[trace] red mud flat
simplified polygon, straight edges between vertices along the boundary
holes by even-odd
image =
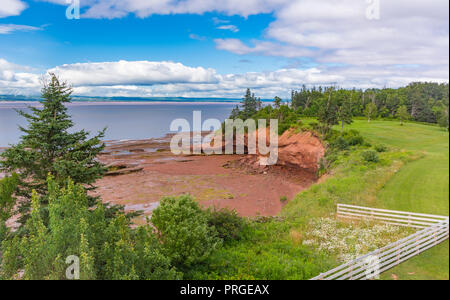
[[[127,210],[143,210],[145,215],[149,215],[158,205],[161,198],[165,196],[176,196],[189,193],[204,207],[230,208],[236,210],[241,216],[270,216],[278,214],[284,204],[281,198],[285,197],[289,200],[318,180],[316,176],[318,163],[325,151],[319,139],[310,133],[300,133],[288,132],[279,138],[279,161],[276,166],[264,167],[259,166],[257,155],[173,155],[169,149],[170,136],[160,139],[108,143],[105,153],[100,156],[100,160],[110,166],[110,174],[97,182],[98,188],[97,192],[105,202],[125,205]]]

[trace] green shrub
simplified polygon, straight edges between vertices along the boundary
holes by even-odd
[[[6,225],[6,221],[13,215],[13,209],[16,204],[16,200],[13,195],[17,187],[18,181],[18,174],[13,174],[12,176],[4,178],[0,180],[0,244],[6,236],[9,231]]]
[[[286,203],[288,200],[287,196],[281,196],[280,199],[281,204],[282,203]]]
[[[181,279],[182,275],[171,264],[170,258],[164,254],[161,242],[157,238],[153,228],[149,225],[140,227],[136,229],[131,228],[127,218],[123,214],[110,219],[106,215],[106,208],[100,203],[94,208],[90,207],[86,190],[80,185],[75,185],[70,179],[65,186],[61,186],[49,177],[48,182],[48,222],[45,222],[41,212],[43,208],[38,195],[34,193],[32,199],[30,217],[24,226],[25,235],[21,238],[18,234],[3,241],[0,251],[3,255],[0,267],[0,279],[17,279],[22,269],[22,279],[39,280],[61,280],[66,279],[66,258],[73,255],[80,258],[80,279],[103,280],[136,279],[148,280],[157,279],[162,280]]]
[[[217,232],[218,237],[220,238],[225,242],[236,240],[240,240],[242,237],[242,232],[246,225],[245,220],[237,214],[236,210],[223,209],[217,210],[215,209],[211,210],[211,209],[207,211],[208,223],[209,227],[214,227]]]
[[[348,145],[352,146],[363,145],[364,143],[364,139],[359,132],[360,131],[354,130],[348,130],[350,131],[346,131],[343,133],[343,137],[348,144]]]
[[[372,162],[376,163],[379,162],[379,156],[377,152],[373,150],[367,150],[363,152],[362,151],[362,156],[365,161],[368,162]]]
[[[347,150],[349,148],[349,144],[346,139],[345,139],[342,137],[337,137],[337,138],[333,140],[330,144],[330,147],[339,151]]]
[[[208,258],[211,253],[220,247],[222,242],[215,229],[209,226],[208,221],[208,216],[189,195],[183,195],[178,198],[170,197],[163,198],[159,207],[153,212],[151,221],[158,231],[166,254],[172,261],[172,263],[181,268],[190,266],[203,261]]]
[[[376,151],[380,153],[385,152],[389,151],[388,150],[387,146],[382,144],[379,144],[374,147]]]

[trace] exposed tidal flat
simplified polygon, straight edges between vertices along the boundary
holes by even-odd
[[[75,125],[73,129],[78,130],[84,129],[93,133],[107,127],[105,140],[145,139],[162,137],[170,132],[170,123],[177,118],[186,119],[192,125],[193,111],[201,111],[203,120],[213,118],[222,121],[229,116],[236,102],[231,100],[227,102],[211,100],[212,101],[195,101],[191,102],[185,101],[181,102],[173,101],[132,102],[126,101],[102,102],[73,102],[67,105],[69,113],[72,117]],[[19,126],[26,126],[26,120],[17,113],[15,109],[26,110],[28,106],[39,107],[39,101],[0,101],[0,148],[19,142],[21,134]]]

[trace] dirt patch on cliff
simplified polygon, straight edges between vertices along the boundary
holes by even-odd
[[[170,135],[165,138],[139,141],[109,142],[105,151],[98,159],[110,166],[110,174],[97,182],[98,188],[97,192],[105,202],[125,205],[128,210],[139,208],[149,215],[163,196],[176,196],[187,193],[193,195],[202,206],[234,209],[243,216],[267,216],[279,213],[283,205],[301,191],[307,188],[316,181],[317,164],[324,151],[319,139],[308,133],[289,132],[279,138],[279,161],[276,166],[262,167],[258,164],[259,155],[185,155],[175,156],[169,150]]]

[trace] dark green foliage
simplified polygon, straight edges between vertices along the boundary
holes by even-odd
[[[339,136],[330,143],[330,147],[333,149],[340,151],[347,150],[349,149],[349,144],[346,139],[340,136]]]
[[[207,210],[208,225],[214,228],[217,232],[218,237],[220,238],[225,242],[230,242],[236,240],[240,240],[242,237],[242,232],[247,225],[244,219],[238,215],[235,210],[223,209],[218,210],[214,209]]]
[[[220,247],[222,242],[217,236],[216,230],[208,225],[208,216],[189,195],[185,195],[178,198],[169,197],[162,199],[161,204],[152,214],[152,223],[157,229],[166,254],[177,267],[184,269],[207,259],[212,252]]]
[[[279,97],[275,97],[274,100],[274,106],[277,110],[278,109],[281,107],[282,103],[282,99]]]
[[[423,82],[421,83],[412,83],[408,86],[396,89],[388,88],[381,89],[355,90],[340,90],[335,91],[338,104],[338,119],[342,126],[342,120],[349,116],[350,110],[352,116],[359,117],[365,116],[372,119],[378,116],[385,118],[390,118],[399,117],[398,112],[399,108],[403,106],[407,107],[406,114],[401,114],[404,120],[410,118],[415,121],[434,123],[438,122],[443,128],[448,128],[449,87],[447,82],[443,84]],[[328,97],[329,88],[319,87],[315,87],[308,89],[304,86],[298,91],[292,91],[291,104],[295,110],[301,107],[303,116],[308,117],[318,117],[324,109],[323,105]],[[342,102],[348,105],[341,106]]]
[[[20,176],[17,192],[17,196],[23,196],[28,201],[21,201],[19,212],[25,217],[29,209],[32,190],[43,196],[47,195],[47,185],[46,180],[48,175],[52,175],[56,182],[62,183],[69,177],[76,183],[84,184],[90,190],[94,189],[94,184],[96,180],[102,177],[105,172],[104,166],[96,160],[97,155],[104,149],[104,145],[101,141],[104,135],[104,130],[91,138],[87,131],[70,132],[74,125],[67,111],[66,104],[70,102],[72,90],[66,83],[60,82],[56,76],[52,74],[50,80],[46,82],[42,90],[42,108],[29,107],[31,112],[18,111],[20,115],[26,118],[29,124],[26,128],[20,127],[23,134],[19,143],[9,148],[1,155],[0,170],[7,173],[17,172]],[[45,196],[42,200],[44,205],[46,201]]]
[[[337,125],[339,121],[338,114],[339,107],[336,98],[333,94],[334,92],[334,88],[328,88],[323,97],[320,101],[320,107],[317,113],[317,118],[321,126],[321,130],[323,134],[328,134],[332,127],[332,126]]]
[[[340,155],[345,155],[354,147],[364,146],[366,142],[359,132],[356,130],[349,130],[339,133],[335,130],[331,130],[325,137],[325,139],[328,143],[328,147],[324,157],[320,161],[319,175],[326,173],[332,166],[334,162],[338,160]]]
[[[265,120],[268,127],[270,124],[270,120],[277,119],[278,121],[278,133],[281,134],[287,130],[298,125],[300,116],[297,112],[301,111],[296,111],[287,105],[282,104],[281,98],[276,97],[274,107],[269,105],[262,107],[259,99],[252,95],[250,90],[248,89],[242,105],[243,110],[241,111],[237,106],[232,112],[230,118],[234,119],[238,118],[244,121],[248,119],[255,119],[257,127],[258,125],[258,120]],[[253,109],[255,103],[259,103],[256,110]]]
[[[19,180],[18,175],[14,173],[12,176],[4,178],[0,182],[0,243],[5,239],[8,232],[8,230],[5,223],[8,219],[12,217],[13,213],[14,206],[16,205],[16,200],[14,197],[14,193],[17,187]]]
[[[382,144],[377,144],[379,145],[375,145],[374,148],[377,152],[382,153],[382,152],[386,152],[388,151],[388,147],[387,146]]]
[[[374,150],[365,150],[367,151],[363,151],[361,155],[362,155],[363,160],[367,162],[371,162],[375,163],[379,162],[379,157],[378,153]]]
[[[343,133],[344,129],[344,125],[352,124],[353,120],[353,99],[354,91],[350,91],[341,89],[337,91],[337,103],[338,101],[337,117],[338,121],[341,125],[341,134]]]
[[[165,255],[161,244],[150,225],[132,229],[124,215],[111,219],[105,217],[105,207],[100,203],[94,208],[89,207],[85,189],[80,185],[76,185],[70,180],[63,188],[50,177],[48,184],[48,201],[49,221],[47,226],[41,215],[40,197],[35,193],[32,198],[32,207],[30,216],[25,225],[28,234],[21,238],[17,236],[3,241],[2,246],[3,260],[0,267],[0,278],[8,279],[17,278],[20,269],[24,270],[23,279],[66,279],[66,257],[74,255],[80,259],[80,279],[180,279],[181,275],[171,264],[170,259]]]
[[[344,131],[343,135],[342,136],[349,146],[353,146],[362,145],[364,144],[364,139],[360,133],[358,132],[360,131],[355,130],[351,129],[353,130]]]
[[[246,94],[241,103],[242,107],[242,110],[240,116],[243,120],[245,120],[249,118],[257,112],[261,107],[261,102],[260,98],[256,98],[254,94],[252,94],[250,89],[247,89]]]

